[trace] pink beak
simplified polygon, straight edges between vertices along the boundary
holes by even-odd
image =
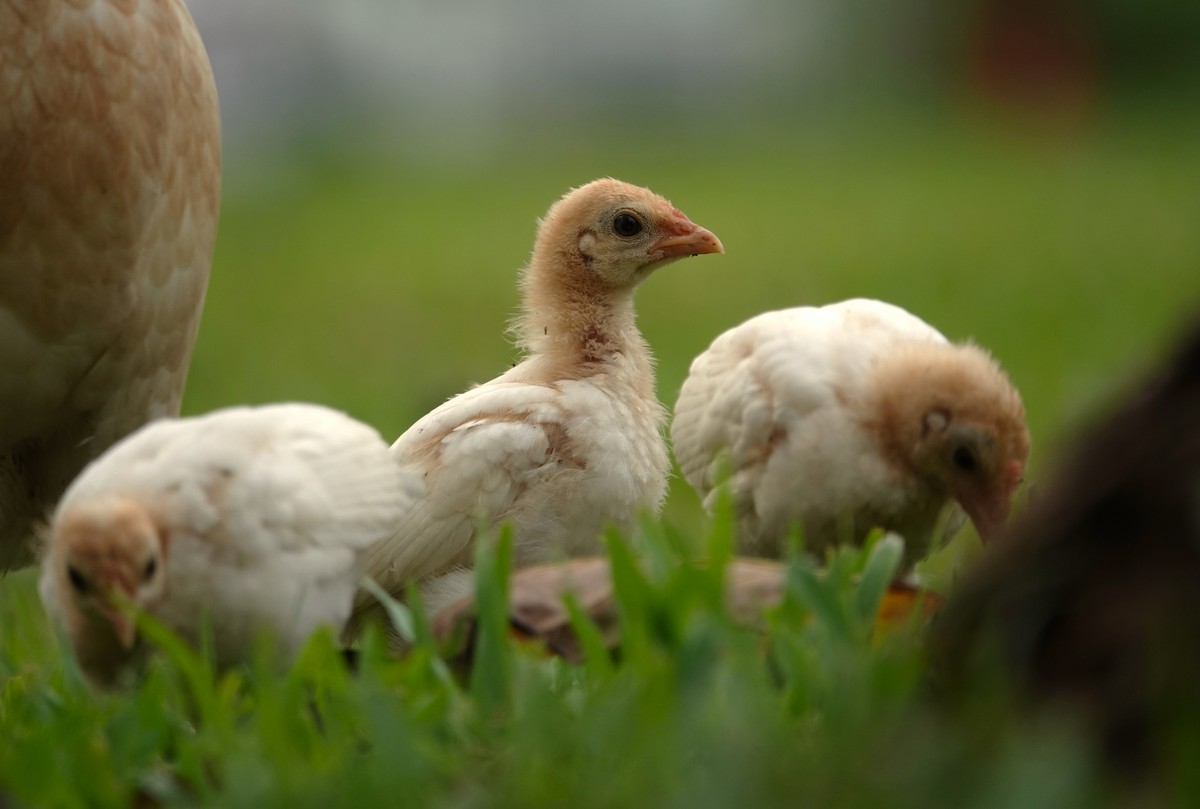
[[[977,503],[962,503],[963,507],[974,525],[981,539],[985,544],[991,541],[1002,532],[1007,522],[1009,507],[1009,497],[999,498],[1000,497]]]
[[[664,230],[664,235],[651,246],[649,251],[651,255],[658,255],[660,260],[664,260],[706,254],[724,253],[724,248],[720,240],[710,231],[693,223],[684,217],[675,222],[671,228]]]
[[[97,605],[100,612],[111,624],[123,648],[131,649],[136,639],[136,630],[131,609],[136,587],[124,577],[114,575],[113,587],[108,598],[101,599]]]
[[[1023,471],[1021,464],[1013,460],[1005,472],[1000,490],[975,497],[962,497],[960,503],[971,519],[982,541],[986,544],[1002,533],[1007,523],[1013,494],[1021,482]]]

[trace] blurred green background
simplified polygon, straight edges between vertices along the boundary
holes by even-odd
[[[884,13],[858,2],[833,11],[817,4],[748,3],[737,16],[721,3],[701,3],[691,30],[667,21],[664,53],[636,56],[634,70],[621,68],[630,51],[601,38],[626,31],[621,15],[605,30],[598,12],[560,18],[564,36],[586,22],[602,29],[579,48],[547,51],[548,82],[504,85],[505,69],[522,81],[515,55],[494,58],[498,77],[485,90],[452,78],[463,48],[452,36],[442,57],[431,44],[419,74],[399,57],[436,13],[465,14],[461,36],[483,43],[488,33],[470,25],[471,4],[432,8],[367,2],[327,11],[357,36],[320,52],[369,52],[382,40],[394,49],[400,89],[365,100],[350,59],[338,61],[337,81],[308,80],[295,103],[274,117],[260,108],[248,125],[244,95],[257,76],[233,72],[225,11],[199,0],[191,5],[213,57],[225,111],[227,151],[222,219],[211,284],[184,407],[189,414],[243,401],[312,400],[343,408],[393,438],[439,401],[498,374],[517,357],[503,330],[518,304],[515,279],[529,252],[538,216],[568,188],[605,174],[653,188],[722,238],[728,254],[682,261],[655,274],[638,293],[639,322],[658,359],[660,398],[671,405],[692,358],[723,330],[767,309],[869,296],[902,305],[956,339],[974,339],[994,352],[1025,396],[1035,443],[1032,478],[1045,471],[1064,441],[1163,351],[1180,323],[1200,311],[1200,99],[1197,89],[1194,3],[914,3]],[[721,12],[739,25],[781,32],[763,47],[788,58],[756,63],[719,35]],[[676,480],[666,514],[684,527],[699,518],[697,498]],[[530,0],[505,5],[512,14],[540,20],[544,4]],[[821,43],[805,25],[834,15]],[[485,124],[473,103],[492,98]],[[378,69],[362,85],[382,88]],[[650,31],[663,15],[646,11]]]

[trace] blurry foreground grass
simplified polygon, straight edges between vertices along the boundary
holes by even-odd
[[[0,707],[0,789],[27,806],[123,806],[147,800],[164,805],[263,806],[647,807],[824,806],[1083,807],[1117,800],[1099,778],[1087,741],[1064,726],[1015,719],[1002,692],[984,684],[979,715],[952,716],[930,707],[916,626],[873,639],[870,621],[900,553],[891,540],[833,557],[824,573],[805,560],[792,563],[784,604],[770,613],[764,636],[736,626],[720,605],[722,562],[728,556],[729,528],[710,531],[706,568],[678,564],[695,553],[677,535],[649,524],[641,541],[650,550],[640,570],[621,539],[609,541],[624,639],[618,660],[598,651],[577,668],[515,644],[504,632],[504,565],[490,550],[480,555],[477,586],[482,612],[473,673],[458,680],[439,658],[418,609],[416,649],[402,661],[387,658],[373,634],[363,646],[359,672],[348,673],[329,635],[318,635],[286,675],[261,664],[216,675],[199,655],[171,644],[134,693],[95,698],[70,663],[59,663],[23,587],[4,588],[0,627],[7,641],[0,653],[0,677],[6,684]]]

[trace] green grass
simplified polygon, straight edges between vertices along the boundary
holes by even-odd
[[[376,634],[367,637],[358,673],[347,673],[328,633],[316,636],[291,670],[281,676],[266,660],[221,674],[183,644],[168,643],[136,692],[98,697],[89,692],[73,666],[54,663],[44,642],[34,661],[19,650],[0,655],[0,674],[6,682],[0,712],[7,743],[0,748],[0,786],[29,806],[126,806],[136,798],[172,805],[268,806],[405,805],[460,807],[611,806],[1001,806],[1062,807],[1094,805],[1100,785],[1088,747],[1067,728],[1004,721],[978,727],[931,707],[924,698],[919,634],[913,626],[872,640],[870,617],[900,557],[892,541],[835,555],[824,571],[800,557],[792,562],[785,601],[769,614],[764,635],[736,626],[720,605],[720,581],[732,534],[725,520],[700,551],[715,563],[702,567],[679,564],[697,553],[677,536],[650,524],[640,542],[652,552],[644,573],[619,537],[609,540],[624,641],[617,661],[599,652],[578,668],[513,643],[503,632],[504,556],[481,552],[477,590],[483,609],[474,670],[466,677],[454,677],[423,628],[411,655],[397,662],[382,651]],[[0,616],[5,633],[30,621],[10,603]]]
[[[229,163],[219,246],[185,409],[193,413],[232,403],[300,399],[338,405],[393,437],[437,402],[500,371],[515,357],[501,330],[516,307],[515,274],[527,256],[537,216],[569,186],[611,174],[658,190],[723,239],[728,255],[690,260],[662,270],[639,294],[640,322],[659,360],[659,394],[671,404],[692,358],[720,331],[761,310],[866,295],[903,304],[956,339],[972,337],[993,350],[1025,395],[1035,442],[1034,478],[1048,469],[1059,446],[1121,388],[1131,369],[1155,358],[1200,298],[1200,147],[1195,119],[1141,112],[1047,135],[941,120],[883,119],[666,132],[645,126],[496,145],[467,163],[363,152],[357,142],[280,156],[269,166]],[[618,559],[626,646],[619,660],[594,658],[578,669],[514,647],[494,636],[502,590],[495,575],[481,577],[487,636],[474,677],[456,680],[425,641],[404,661],[391,661],[368,642],[361,673],[347,674],[327,638],[318,638],[287,674],[261,664],[218,675],[184,648],[163,656],[133,693],[95,697],[61,653],[37,603],[31,571],[0,583],[0,790],[28,806],[125,806],[139,793],[167,805],[306,806],[390,804],[457,807],[598,806],[1092,806],[1111,798],[1084,736],[1064,722],[1017,718],[1003,692],[982,684],[977,715],[947,715],[928,704],[919,632],[871,642],[864,618],[874,592],[852,576],[872,564],[870,552],[844,551],[820,578],[808,562],[795,562],[787,601],[763,638],[734,626],[712,599],[720,565],[701,573],[672,563],[707,532],[710,551],[727,541],[702,518],[695,496],[676,480],[663,523],[649,524],[643,541],[660,559],[644,576]],[[934,566],[944,582],[969,549],[969,538]]]

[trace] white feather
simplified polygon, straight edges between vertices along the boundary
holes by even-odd
[[[639,510],[658,511],[665,493],[669,459],[661,437],[663,414],[658,401],[645,401],[623,377],[627,370],[618,364],[611,374],[547,385],[524,382],[512,372],[453,398],[417,422],[394,443],[393,452],[402,465],[419,473],[427,486],[427,498],[406,515],[391,538],[371,549],[367,573],[395,593],[408,583],[423,582],[472,565],[472,540],[478,526],[510,521],[516,527],[516,564],[521,565],[597,552],[602,531],[609,523],[628,530]],[[470,576],[453,576],[460,588],[431,582],[424,589],[427,601],[446,604],[470,586]],[[359,595],[360,604],[369,604],[369,596]]]

